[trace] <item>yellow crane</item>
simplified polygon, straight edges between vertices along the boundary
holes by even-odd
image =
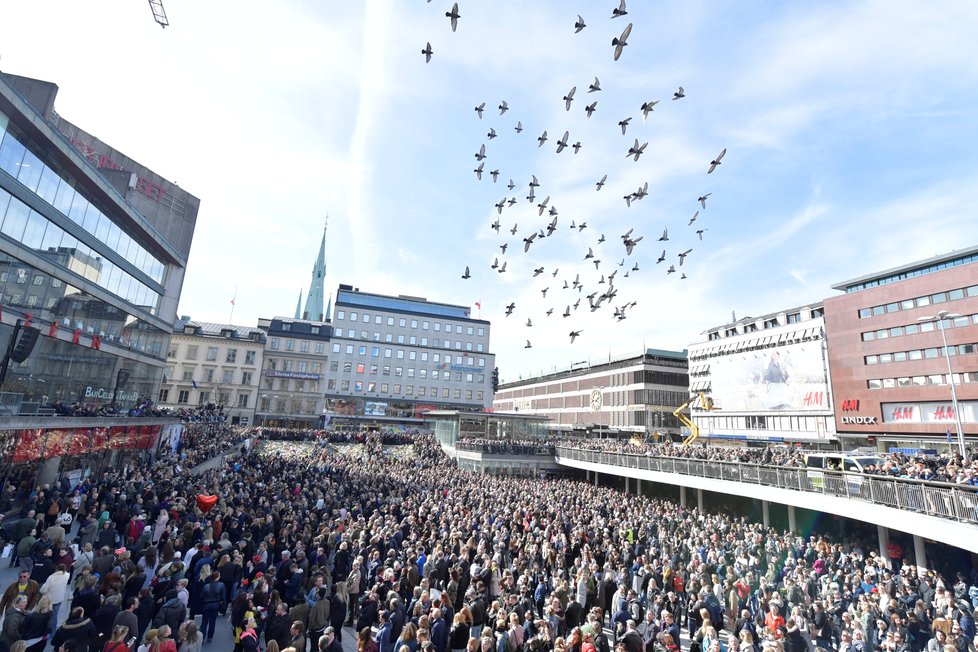
[[[699,435],[699,428],[683,411],[688,407],[699,407],[707,411],[711,411],[719,408],[714,407],[713,399],[702,392],[700,392],[690,397],[686,402],[675,410],[673,414],[678,420],[690,430],[690,434],[683,442],[684,445],[688,445],[695,441]]]

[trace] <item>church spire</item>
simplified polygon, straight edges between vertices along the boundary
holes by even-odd
[[[331,321],[332,305],[332,297],[331,292],[330,294],[326,308],[325,317],[325,321]]]
[[[301,289],[297,300],[297,304],[295,314],[295,319],[299,319],[302,318],[301,310],[302,294],[302,289]]]
[[[301,318],[316,321],[323,321],[325,315],[323,303],[324,298],[325,256],[325,242],[328,219],[328,214],[324,223],[323,234],[318,255],[312,271],[312,278],[304,309]]]

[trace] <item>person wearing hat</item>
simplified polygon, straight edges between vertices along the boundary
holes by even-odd
[[[391,615],[389,611],[385,610],[380,613],[380,626],[376,634],[374,639],[378,647],[378,652],[393,652],[392,647],[393,642],[391,639],[392,625],[390,619]]]
[[[319,652],[343,652],[342,646],[335,636],[335,629],[331,626],[326,628],[322,636],[319,638],[318,647]]]

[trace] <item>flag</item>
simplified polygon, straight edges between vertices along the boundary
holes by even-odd
[[[949,428],[946,431],[947,442],[950,444],[953,440],[952,439],[952,434]]]
[[[100,350],[101,344],[101,340],[98,334],[94,334],[92,337],[92,348],[96,350]]]
[[[235,304],[235,300],[233,297],[230,301],[230,303],[233,307]]]
[[[192,379],[192,386],[194,389],[198,389],[198,387],[195,380]]]
[[[475,304],[476,307],[481,310],[481,301],[476,301]]]
[[[73,344],[77,345],[80,343],[81,329],[77,327],[74,331],[72,339]]]
[[[52,322],[49,329],[49,337],[55,337],[57,332],[58,328],[57,322]]]

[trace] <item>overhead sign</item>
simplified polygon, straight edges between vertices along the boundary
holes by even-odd
[[[268,377],[287,378],[293,379],[314,380],[319,380],[321,375],[317,374],[300,372],[280,371],[267,371],[265,375]]]

